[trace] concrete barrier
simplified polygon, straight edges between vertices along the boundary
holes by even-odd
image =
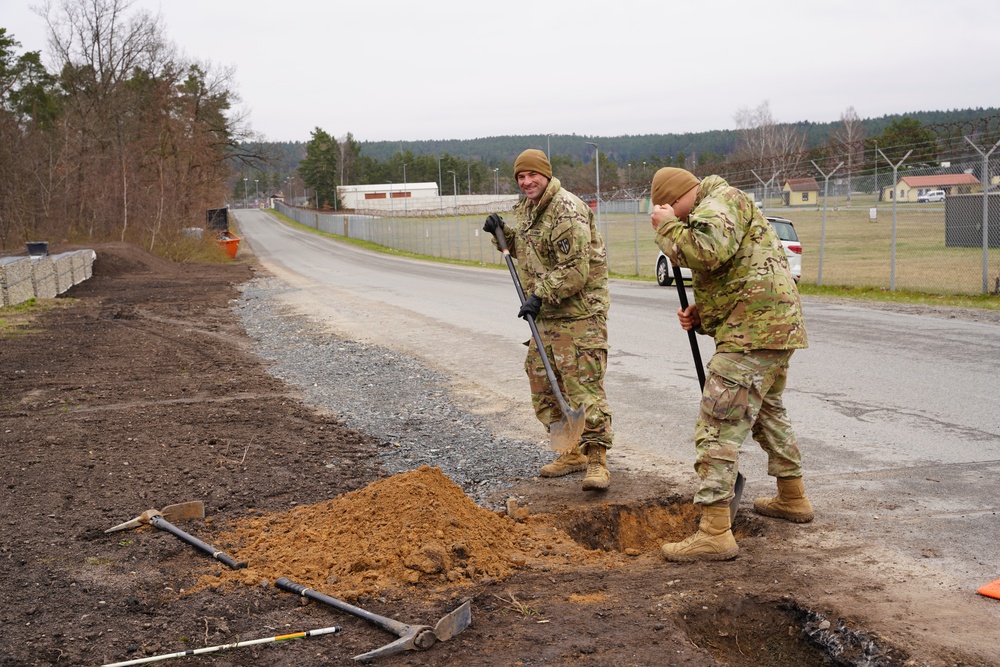
[[[7,306],[19,304],[34,298],[53,298],[92,276],[92,269],[96,254],[93,250],[80,250],[52,255],[17,257],[0,257],[0,304]]]

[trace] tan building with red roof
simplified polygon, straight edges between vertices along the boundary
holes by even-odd
[[[809,177],[804,178],[799,178],[787,179],[782,189],[782,195],[784,206],[817,206],[819,203],[819,187],[815,178]]]
[[[917,202],[919,196],[929,191],[938,190],[943,190],[946,195],[967,194],[982,191],[981,182],[970,173],[923,176],[909,176],[901,178],[896,185],[883,188],[882,200],[887,202],[892,201],[894,196],[898,202]]]

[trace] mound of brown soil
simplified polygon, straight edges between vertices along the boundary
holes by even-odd
[[[237,522],[221,541],[244,545],[238,549],[239,558],[249,562],[248,569],[222,574],[224,581],[251,584],[284,576],[300,584],[348,599],[406,585],[443,586],[507,578],[535,554],[548,553],[556,543],[560,552],[573,551],[579,557],[586,552],[563,534],[541,534],[543,522],[524,523],[479,507],[437,467],[424,467],[381,480],[327,502],[297,507],[287,512],[258,516]],[[201,585],[219,583],[215,577],[207,577]]]

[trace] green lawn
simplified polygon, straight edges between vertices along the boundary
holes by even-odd
[[[844,200],[831,198],[825,222],[822,209],[777,207],[778,199],[769,202],[768,214],[786,218],[794,223],[803,247],[802,286],[889,289],[894,277],[894,291],[947,295],[983,295],[983,254],[981,248],[945,248],[944,204],[898,204],[895,225],[895,265],[893,271],[893,205],[875,202],[872,196],[855,196],[849,208]],[[364,233],[371,242],[410,254],[487,265],[503,265],[502,258],[481,229],[484,215],[372,219]],[[607,242],[611,274],[653,280],[658,253],[647,213],[608,213],[602,209],[600,229]],[[987,254],[987,293],[1000,294],[1000,248],[990,248]],[[876,221],[870,220],[870,207],[877,206]]]

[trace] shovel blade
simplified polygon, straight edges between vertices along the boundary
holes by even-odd
[[[579,444],[585,425],[585,416],[584,411],[582,407],[576,410],[570,410],[565,413],[562,420],[550,425],[550,449],[560,453],[567,453],[576,449]]]
[[[137,517],[108,529],[104,533],[110,533],[133,528],[148,524],[151,516],[160,515],[171,522],[195,518],[204,518],[204,501],[197,500],[165,506],[162,511],[153,509],[147,510]]]
[[[173,522],[190,519],[205,517],[204,502],[199,500],[165,506],[160,512],[164,519]]]
[[[434,633],[438,641],[446,641],[466,629],[471,623],[471,603],[467,600],[460,606],[440,619],[434,627]]]

